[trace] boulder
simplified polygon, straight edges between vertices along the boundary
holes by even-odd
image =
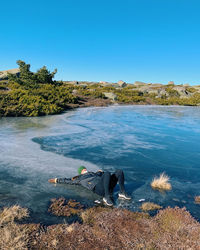
[[[114,101],[117,100],[117,95],[111,92],[104,92],[103,95],[104,93],[105,97],[109,99]]]
[[[84,89],[86,89],[88,85],[86,84],[80,84],[80,86]]]
[[[136,89],[139,91],[144,93],[148,93],[150,91],[150,87],[147,85],[145,86],[140,86]]]
[[[169,95],[166,91],[165,89],[164,89],[159,89],[158,94],[158,96],[156,97],[161,98],[164,94],[167,98]]]
[[[119,81],[118,82],[118,86],[123,88],[127,86],[126,82],[125,82],[121,80]]]

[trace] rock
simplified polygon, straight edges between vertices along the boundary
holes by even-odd
[[[136,89],[143,93],[148,93],[150,91],[150,87],[147,85],[145,86],[141,86],[140,88],[140,86]]]
[[[170,81],[169,80],[168,85],[174,85],[174,81]]]
[[[185,87],[183,86],[177,86],[172,88],[174,89],[172,90],[176,90],[179,94],[181,99],[182,98],[191,96],[191,93],[187,92]]]
[[[121,80],[119,81],[118,82],[119,87],[122,87],[123,88],[127,86],[126,82],[125,82]]]
[[[0,71],[0,80],[7,80],[8,78],[8,73],[13,74],[19,76],[20,75],[20,71],[19,68],[15,68],[17,69],[13,69],[2,71]]]
[[[99,84],[100,86],[105,87],[109,86],[113,86],[113,83],[111,83],[104,81],[100,81]]]
[[[86,89],[88,85],[86,84],[80,84],[80,86],[84,89]]]
[[[169,95],[166,91],[165,89],[164,89],[159,89],[158,94],[158,96],[156,97],[161,98],[164,94],[167,98]]]
[[[114,101],[117,100],[117,95],[111,92],[104,92],[103,95],[104,93],[105,97]]]

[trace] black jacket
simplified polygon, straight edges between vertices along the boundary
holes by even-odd
[[[57,179],[57,183],[62,183],[74,185],[81,185],[86,188],[93,191],[98,182],[100,181],[102,176],[104,173],[100,171],[99,171],[95,173],[94,172],[90,172],[80,175],[76,176],[72,178],[59,178]]]

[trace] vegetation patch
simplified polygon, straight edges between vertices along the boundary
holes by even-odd
[[[71,199],[67,201],[65,198],[62,198],[56,199],[55,198],[50,201],[52,202],[48,210],[48,211],[57,216],[70,216],[74,215],[79,214],[83,211],[84,206],[80,204],[80,203],[76,201]]]
[[[159,205],[152,202],[145,202],[141,205],[141,209],[144,211],[148,211],[157,210],[162,208],[163,207]]]
[[[151,183],[151,187],[155,189],[166,190],[171,190],[171,188],[172,188],[170,183],[169,182],[169,178],[165,173],[161,173],[159,177],[154,177],[153,181]]]
[[[18,206],[14,206],[10,208],[4,208],[0,213],[0,249],[35,249],[39,250],[46,249],[199,249],[200,245],[199,241],[200,225],[184,208],[167,208],[160,211],[153,218],[144,213],[132,212],[125,209],[95,207],[81,212],[83,223],[76,222],[71,224],[60,224],[43,227],[38,224],[19,224],[18,221],[28,216],[28,210]],[[72,207],[77,206],[76,202],[72,201]]]
[[[196,196],[195,199],[195,203],[200,204],[200,196]]]
[[[0,249],[8,250],[13,249],[27,249],[28,239],[28,230],[22,225],[17,224],[16,221],[18,221],[29,216],[28,211],[26,208],[22,208],[16,205],[9,208],[5,208],[1,211],[0,212]]]
[[[57,69],[51,72],[44,66],[35,72],[30,71],[30,64],[25,63],[24,61],[18,60],[17,63],[19,67],[19,74],[14,74],[8,73],[7,76],[8,80],[0,80],[0,117],[5,116],[37,116],[57,114],[72,108],[94,106],[106,106],[115,103],[133,105],[131,104],[178,105],[200,106],[200,86],[190,87],[179,85],[177,90],[176,86],[168,85],[162,85],[158,87],[156,84],[143,84],[142,87],[139,85],[128,84],[123,87],[116,83],[86,82],[55,81],[54,79]]]

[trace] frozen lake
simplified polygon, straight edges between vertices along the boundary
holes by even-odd
[[[134,211],[138,211],[141,204],[137,200],[142,199],[160,204],[165,207],[172,206],[186,207],[194,217],[200,220],[200,205],[194,204],[194,196],[200,195],[200,107],[165,106],[113,106],[102,108],[86,108],[68,112],[60,115],[31,118],[0,118],[0,207],[17,203],[30,209],[35,220],[44,223],[51,223],[63,220],[48,215],[47,210],[51,198],[63,196],[67,198],[73,198],[86,204],[91,205],[97,196],[83,188],[65,185],[55,185],[48,183],[48,178],[61,177],[70,177],[77,174],[77,168],[81,165],[86,165],[91,172],[100,169],[112,171],[116,169],[123,169],[126,179],[126,187],[128,192],[132,197],[132,202],[119,202],[116,198],[116,206],[125,207]],[[171,176],[172,191],[162,193],[151,189],[150,184],[153,177],[163,172]],[[117,187],[114,194],[117,199]]]

